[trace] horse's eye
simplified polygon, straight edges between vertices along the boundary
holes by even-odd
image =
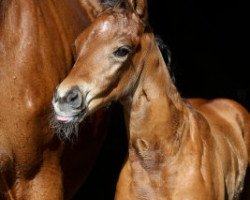
[[[131,51],[132,50],[131,47],[127,46],[122,46],[124,47],[119,47],[116,51],[115,50],[113,54],[117,57],[124,57],[128,55]]]

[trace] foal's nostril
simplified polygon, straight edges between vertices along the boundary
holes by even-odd
[[[65,98],[66,103],[70,105],[73,108],[78,108],[82,105],[83,101],[82,95],[79,89],[77,88],[73,88],[75,89],[71,89],[67,94]]]
[[[67,102],[69,103],[73,103],[79,98],[79,94],[75,92],[70,93],[67,97]]]

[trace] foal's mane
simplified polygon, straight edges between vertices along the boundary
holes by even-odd
[[[162,54],[167,65],[170,65],[171,63],[171,52],[167,45],[168,44],[165,44],[163,40],[159,35],[155,35],[155,39],[158,46],[161,51]]]
[[[164,60],[166,64],[172,80],[175,84],[175,78],[172,64],[171,63],[172,59],[171,61],[171,52],[168,46],[159,35],[155,35],[155,39],[158,46],[160,50]]]

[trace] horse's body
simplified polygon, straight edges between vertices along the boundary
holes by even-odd
[[[77,35],[89,24],[91,9],[85,10],[84,4],[88,1],[83,1],[82,6],[75,0],[0,0],[0,89],[1,93],[0,108],[0,199],[46,200],[65,199],[71,197],[85,179],[100,149],[103,137],[102,130],[98,130],[101,124],[101,113],[87,122],[80,131],[79,141],[68,147],[59,141],[49,125],[50,118],[52,93],[60,80],[64,78],[71,67],[73,62],[72,45]]]
[[[244,108],[234,101],[225,99],[208,100],[200,99],[192,99],[188,102],[182,99],[174,86],[153,34],[147,25],[147,16],[145,1],[137,0],[125,5],[121,3],[120,7],[116,5],[114,9],[109,9],[98,17],[78,38],[76,44],[76,50],[77,60],[72,70],[65,80],[60,84],[53,99],[53,103],[57,119],[68,123],[79,121],[99,108],[115,100],[119,100],[123,104],[129,141],[129,152],[117,185],[116,200],[129,200],[136,199],[159,200],[168,199],[181,200],[185,199],[194,200],[213,200],[236,199],[241,192],[248,163],[250,124],[249,114]]]

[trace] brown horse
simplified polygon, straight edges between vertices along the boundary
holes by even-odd
[[[56,86],[66,75],[73,65],[72,45],[77,36],[91,21],[95,16],[95,11],[98,7],[98,1],[58,0],[0,0],[0,89],[1,93],[0,106],[0,199],[45,200],[67,199],[71,197],[86,178],[99,152],[105,134],[102,128],[102,112],[98,113],[86,122],[81,128],[78,140],[73,146],[59,141],[50,127],[51,100]]]
[[[92,23],[77,39],[75,43],[76,51],[76,61],[71,72],[58,87],[53,100],[53,104],[57,119],[67,124],[79,122],[87,116],[112,101],[119,100],[124,108],[129,144],[129,153],[119,178],[115,199],[120,200],[145,199],[150,200],[177,199],[202,200],[212,200],[237,199],[243,187],[244,179],[248,163],[250,124],[248,112],[240,105],[232,100],[224,99],[207,100],[203,99],[194,99],[186,101],[181,98],[172,81],[154,36],[148,25],[147,16],[147,8],[145,0],[130,0],[129,3],[120,2],[112,6],[113,1],[109,2],[111,7],[104,11]]]

